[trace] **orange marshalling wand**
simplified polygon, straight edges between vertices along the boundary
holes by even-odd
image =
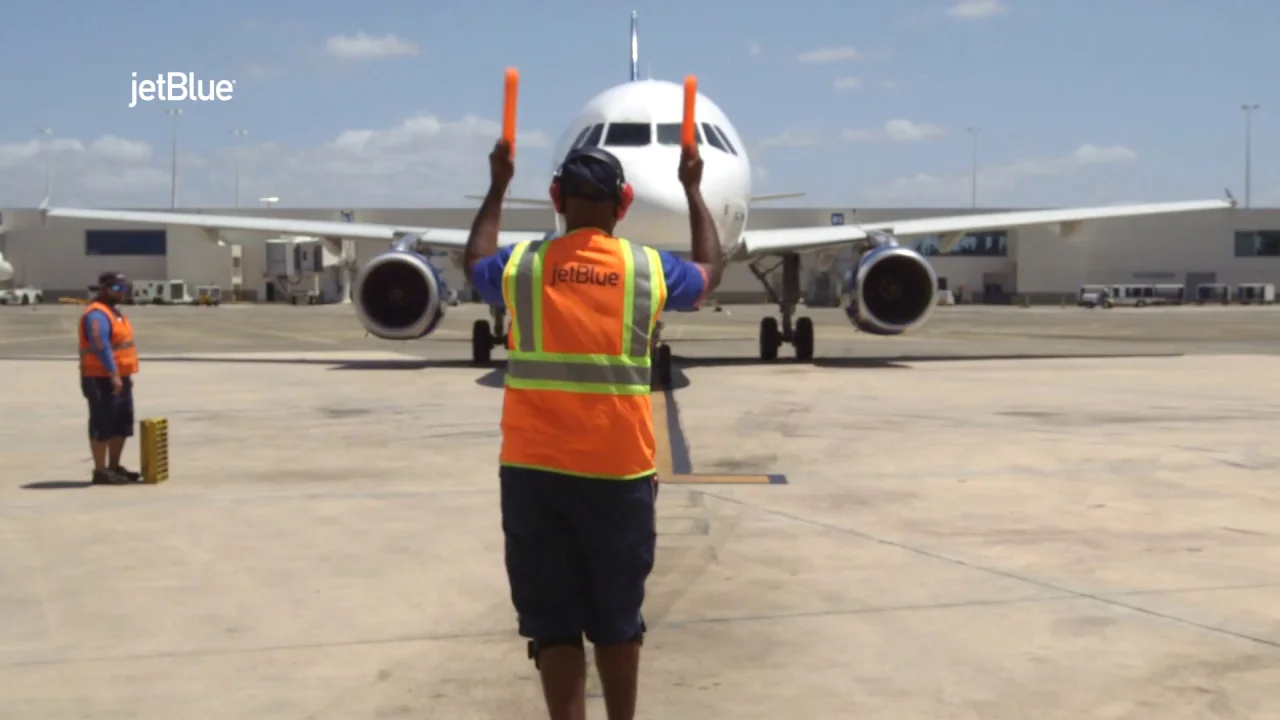
[[[510,145],[512,157],[514,155],[514,146],[516,138],[516,119],[519,76],[518,70],[514,68],[508,68],[505,72],[504,100],[502,134],[503,140]]]
[[[697,91],[697,81],[695,76],[689,74],[684,81],[684,97],[682,131],[682,146],[697,150],[695,118],[695,106]]]

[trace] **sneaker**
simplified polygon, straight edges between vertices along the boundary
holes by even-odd
[[[111,468],[111,472],[122,476],[126,478],[131,482],[138,482],[140,479],[140,473],[129,470],[122,466],[116,466]]]
[[[127,476],[109,469],[107,470],[94,470],[91,483],[95,485],[113,485],[128,484],[132,482]]]

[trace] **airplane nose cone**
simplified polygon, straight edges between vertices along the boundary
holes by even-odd
[[[633,190],[634,198],[626,216],[619,225],[619,234],[640,243],[651,245],[657,244],[686,243],[689,236],[688,208],[686,199],[673,170],[671,179],[667,182],[655,182],[656,178],[628,178]]]

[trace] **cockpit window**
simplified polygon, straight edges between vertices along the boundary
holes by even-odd
[[[651,125],[642,123],[611,123],[608,127],[604,141],[605,146],[640,147],[649,145],[652,140]]]
[[[713,126],[716,135],[717,133],[730,153],[737,156],[738,154],[735,148],[729,139],[726,131],[718,126]]]
[[[575,149],[582,146],[587,135],[591,131],[592,127],[588,126],[583,128],[571,145],[570,148]]]
[[[595,147],[599,145],[604,129],[604,124],[598,124],[593,126],[587,136],[578,147]]]
[[[708,123],[702,123],[702,128],[707,138],[707,142],[712,146],[724,152],[728,152],[727,148],[724,144],[718,132]]]
[[[657,140],[660,145],[679,145],[681,141],[681,123],[657,124]],[[695,124],[695,130],[698,144],[703,144],[704,140],[700,131]]]

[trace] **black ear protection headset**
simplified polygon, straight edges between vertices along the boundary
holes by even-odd
[[[618,185],[615,191],[615,198],[618,202],[617,219],[622,220],[634,198],[633,188],[626,182],[622,164],[613,154],[597,147],[585,147],[570,151],[560,169],[558,169],[552,179],[549,191],[555,211],[559,214],[563,214],[563,198],[560,185],[561,181],[561,175],[564,165],[580,157],[589,157],[607,163],[615,169],[618,177]]]

